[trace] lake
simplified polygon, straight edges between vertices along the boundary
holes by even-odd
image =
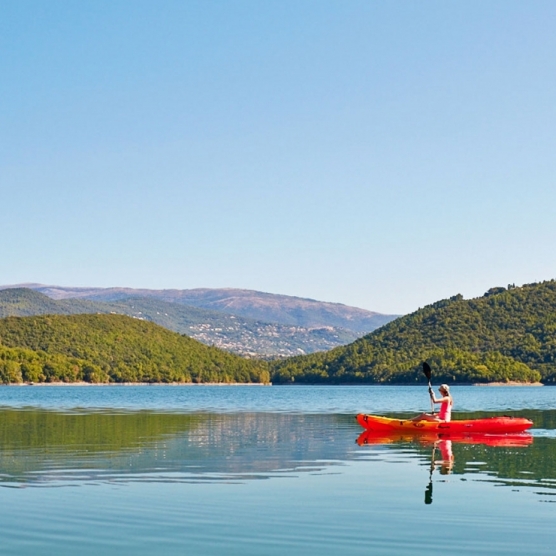
[[[442,549],[452,554],[553,554],[556,541],[556,387],[453,387],[455,419],[503,414],[530,417],[535,423],[530,434],[499,439],[432,442],[429,438],[367,438],[354,419],[356,412],[407,416],[429,409],[427,387],[383,386],[271,386],[28,386],[0,388],[0,531],[3,554],[26,555],[122,555],[309,555],[428,554]]]

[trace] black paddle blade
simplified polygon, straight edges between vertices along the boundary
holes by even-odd
[[[432,504],[433,500],[432,495],[433,497],[433,489],[432,480],[427,487],[425,491],[425,504]]]
[[[423,362],[423,372],[426,377],[430,383],[432,373],[431,369],[428,363],[427,362]]]

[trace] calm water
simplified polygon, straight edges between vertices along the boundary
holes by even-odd
[[[428,554],[440,548],[454,554],[553,554],[556,540],[556,388],[506,387],[453,387],[459,418],[503,414],[528,416],[536,422],[530,435],[499,439],[475,439],[464,442],[434,442],[426,439],[365,437],[353,418],[354,413],[407,414],[428,409],[427,387],[162,387],[36,387],[0,387],[0,517],[1,553],[22,555],[61,554],[275,555]]]

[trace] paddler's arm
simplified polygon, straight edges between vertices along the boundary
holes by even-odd
[[[439,404],[449,400],[449,396],[445,396],[441,398],[436,398],[432,388],[429,388],[429,394],[431,399],[435,404]]]

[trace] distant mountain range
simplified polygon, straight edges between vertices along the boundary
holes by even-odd
[[[246,356],[271,358],[289,356],[326,350],[349,343],[391,321],[398,316],[381,314],[340,304],[321,302],[315,300],[236,289],[157,290],[124,288],[77,288],[50,286],[39,284],[24,284],[15,286],[0,286],[0,317],[51,314],[116,313],[154,322],[169,329],[192,337],[204,343]]]

